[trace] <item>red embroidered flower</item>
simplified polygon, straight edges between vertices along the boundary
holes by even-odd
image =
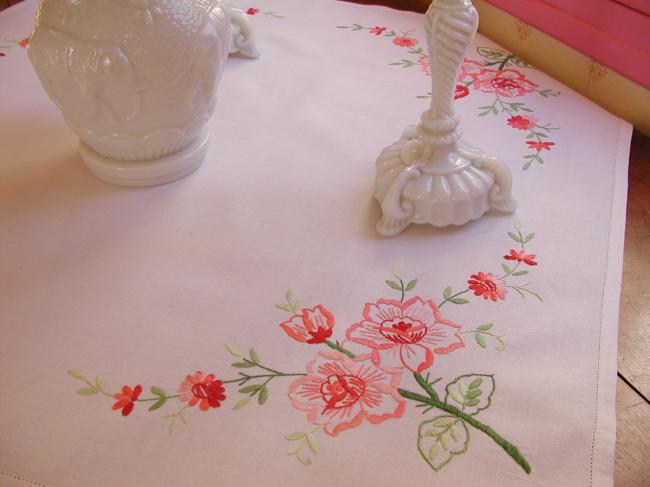
[[[495,302],[499,299],[504,300],[506,296],[507,292],[504,281],[500,280],[495,280],[492,273],[486,273],[480,272],[477,274],[473,274],[468,282],[470,284],[469,289],[473,291],[476,296],[482,296],[485,300],[490,299]]]
[[[517,115],[511,117],[507,120],[507,124],[512,127],[516,129],[523,130],[529,130],[534,128],[538,120],[531,116],[525,116]]]
[[[386,27],[375,26],[375,27],[369,29],[369,32],[377,36],[381,35],[385,30],[386,32]]]
[[[419,42],[414,38],[409,37],[405,36],[401,36],[403,37],[397,37],[393,40],[393,44],[394,44],[401,47],[410,47],[414,46]]]
[[[206,411],[210,408],[216,408],[220,407],[222,401],[226,400],[225,391],[222,381],[216,380],[214,374],[209,374],[205,377],[202,372],[198,371],[193,375],[187,375],[185,379],[180,385],[178,391],[180,393],[179,400],[186,402],[192,407],[199,403],[199,407],[202,411]]]
[[[532,91],[540,85],[526,79],[525,75],[514,69],[495,70],[484,68],[477,73],[472,75],[473,82],[472,87],[486,93],[495,93],[499,96],[508,97],[518,97]]]
[[[142,391],[142,385],[137,385],[132,389],[128,385],[124,385],[121,393],[117,393],[112,396],[118,401],[113,404],[112,409],[115,410],[122,409],[122,415],[127,416],[131,413],[134,408],[134,403],[138,398]]]
[[[372,424],[379,424],[391,418],[400,418],[405,410],[406,402],[397,391],[401,376],[401,371],[387,372],[378,368],[371,359],[370,355],[359,355],[352,360],[340,352],[328,352],[320,351],[307,366],[307,375],[298,379],[291,384],[288,394],[294,407],[299,410],[307,411],[308,420],[313,424],[322,425],[325,432],[333,437],[345,430],[353,428],[361,424],[364,418]]]
[[[256,15],[261,10],[258,8],[248,8],[246,12],[248,16],[249,15]]]
[[[519,251],[514,249],[510,249],[510,254],[504,256],[504,259],[509,260],[520,262],[523,262],[528,265],[533,266],[539,264],[534,260],[537,254],[526,254],[523,249]]]
[[[21,48],[27,48],[29,44],[29,38],[24,38],[20,40],[18,44]]]
[[[459,99],[465,97],[469,95],[469,90],[466,86],[462,85],[456,85],[454,99]]]
[[[6,56],[6,53],[2,52],[0,52],[0,57],[2,57]]]
[[[299,342],[311,344],[317,344],[325,342],[332,334],[332,329],[334,325],[334,317],[323,305],[318,305],[312,309],[308,308],[303,309],[301,315],[295,315],[289,320],[279,325],[290,337]]]
[[[550,150],[552,146],[556,144],[553,142],[541,142],[527,141],[529,142],[525,142],[528,144],[529,148],[534,149],[538,152],[545,149],[546,150]]]
[[[431,75],[431,68],[430,59],[428,55],[421,55],[418,59],[418,63],[422,72],[429,76]]]
[[[405,367],[414,372],[422,372],[433,364],[435,355],[446,354],[463,347],[464,343],[457,331],[462,327],[450,321],[442,319],[437,306],[430,301],[424,301],[419,297],[414,297],[403,303],[393,300],[380,299],[375,303],[367,303],[364,309],[363,320],[350,326],[345,335],[353,342],[372,348],[372,361],[386,370],[393,370]]]

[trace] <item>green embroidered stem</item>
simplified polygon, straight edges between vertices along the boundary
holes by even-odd
[[[489,426],[479,421],[455,407],[443,402],[436,398],[432,397],[427,397],[414,392],[399,388],[398,391],[404,398],[429,405],[448,413],[464,421],[485,434],[495,441],[528,475],[531,471],[531,467],[515,446],[501,436]]]
[[[500,70],[504,69],[504,67],[506,67],[509,61],[515,57],[513,54],[509,54],[511,55],[506,56],[500,64],[497,69]]]
[[[262,387],[272,380],[273,378],[280,377],[295,377],[308,375],[304,373],[284,373],[281,372],[270,374],[250,375],[240,373],[241,378],[220,381],[224,384],[229,384],[238,383],[242,385],[250,380],[261,378],[267,379],[261,387]],[[181,394],[176,394],[172,395],[159,396],[151,398],[140,398],[135,401],[137,402],[146,402],[159,401],[162,397],[166,400],[180,397]]]
[[[495,348],[498,351],[504,351],[506,348],[505,342],[502,340],[503,336],[499,336],[490,332],[478,329],[473,330],[465,331],[458,332],[458,334],[474,334],[475,336],[480,335],[486,335],[496,339],[499,343],[499,346]],[[477,337],[477,341],[482,348],[486,348],[486,343],[478,338]]]
[[[459,296],[469,292],[469,289],[466,289],[466,290],[459,292],[453,295],[446,298],[439,304],[438,303],[438,308],[440,308],[446,303],[450,301],[451,301]]]
[[[435,400],[440,400],[436,392],[431,385],[422,375],[418,373],[414,373],[413,375],[417,383],[428,393],[431,398]]]
[[[333,342],[329,340],[325,340],[324,343],[331,348],[342,353],[346,355],[350,358],[353,359],[355,358],[355,354],[349,351],[343,347],[338,343]]]

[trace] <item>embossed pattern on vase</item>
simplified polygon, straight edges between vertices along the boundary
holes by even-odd
[[[157,158],[178,151],[193,141],[214,110],[216,98],[216,85],[221,76],[230,41],[230,24],[228,15],[218,0],[42,0],[30,49],[30,57],[47,91],[62,111],[66,122],[79,137],[103,156],[124,160],[137,160]]]

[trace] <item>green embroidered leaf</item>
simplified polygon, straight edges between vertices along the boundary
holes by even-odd
[[[490,59],[499,59],[507,57],[508,53],[500,49],[487,47],[477,47],[477,51],[480,56],[486,57]]]
[[[238,348],[231,344],[225,344],[225,347],[230,354],[238,358],[242,356],[242,353]],[[276,305],[277,308],[281,305]]]
[[[241,399],[234,405],[233,410],[233,411],[237,411],[241,409],[250,403],[251,399],[251,396],[245,396],[245,397]]]
[[[529,169],[531,166],[533,161],[531,160],[529,160],[525,165],[524,163],[523,169],[524,171]]]
[[[262,405],[268,400],[268,390],[264,385],[260,390],[258,396],[258,402],[261,406]]]
[[[385,283],[391,288],[400,291],[402,290],[402,288],[399,284],[394,281],[390,280],[386,280]]]
[[[255,363],[247,362],[238,362],[236,363],[232,363],[231,366],[237,368],[249,368],[256,367],[256,365]]]
[[[280,310],[288,312],[293,313],[293,309],[287,304],[276,304],[275,307]]]
[[[98,390],[102,390],[104,385],[104,379],[100,376],[98,374],[95,378],[95,385]]]
[[[239,389],[239,392],[245,394],[254,393],[261,389],[262,385],[250,385]]]
[[[290,303],[292,300],[294,296],[292,290],[290,289],[288,289],[285,294],[285,297],[286,301]]]
[[[412,279],[407,285],[405,289],[406,291],[410,291],[416,287],[418,280],[416,279]]]
[[[508,232],[509,237],[513,240],[518,243],[521,243],[521,240],[519,236],[511,232]]]
[[[78,394],[83,395],[93,395],[99,393],[99,391],[97,388],[93,387],[86,387],[88,388],[83,388],[77,391]]]
[[[512,273],[512,276],[521,276],[529,273],[529,271],[527,270],[521,270],[523,271],[519,271]]]
[[[514,221],[513,219],[513,225],[516,230],[519,231],[522,229],[522,225],[520,220],[519,219],[515,219]]]
[[[467,392],[466,397],[471,400],[478,398],[482,393],[482,392],[480,389],[476,388],[473,389],[469,388],[471,389]]]
[[[463,421],[453,416],[447,415],[443,415],[421,423],[418,430],[418,449],[422,457],[433,470],[437,472],[450,462],[454,457],[465,453],[469,447],[470,435],[466,425]]]
[[[487,346],[487,344],[485,339],[480,333],[476,333],[475,335],[475,339],[477,343],[480,347],[485,349]]]
[[[167,395],[167,393],[162,389],[156,386],[152,386],[150,389],[151,393],[157,396],[162,397],[166,397]]]
[[[512,269],[508,266],[507,265],[502,263],[501,266],[504,271],[508,275],[512,273]]]
[[[305,432],[294,432],[290,434],[286,436],[285,435],[285,440],[290,441],[295,441],[300,440],[304,438],[306,434]]]
[[[460,305],[469,303],[470,301],[464,298],[453,298],[449,300],[449,301],[454,304]]]
[[[81,380],[85,380],[85,375],[79,371],[77,370],[71,369],[67,371],[68,375],[69,375],[74,378]]]
[[[160,408],[166,403],[167,399],[167,398],[163,396],[151,406],[148,410],[149,411],[154,411]]]
[[[446,287],[443,292],[443,296],[445,299],[449,299],[451,297],[452,293],[452,288],[450,287]]]
[[[478,331],[489,331],[493,326],[493,324],[491,322],[490,324],[486,324],[482,325],[477,328]]]
[[[470,374],[457,377],[454,381],[450,382],[445,388],[446,393],[445,402],[449,403],[451,398],[463,412],[470,415],[475,415],[490,406],[492,396],[495,390],[495,381],[493,375],[483,374]]]
[[[536,233],[531,233],[527,235],[524,240],[524,244],[529,242],[534,238],[535,234]]]
[[[249,352],[250,360],[256,364],[259,364],[260,360],[259,361],[259,357],[255,349],[251,348]]]
[[[309,447],[315,455],[319,452],[319,445],[316,439],[313,434],[310,432],[306,434],[306,440]]]

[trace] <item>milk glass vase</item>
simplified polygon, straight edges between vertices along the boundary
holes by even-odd
[[[111,183],[128,186],[145,186],[165,183],[189,174],[201,164],[207,151],[210,136],[205,126],[215,109],[217,89],[228,53],[237,52],[250,57],[258,57],[248,19],[243,12],[230,8],[219,0],[41,0],[29,49],[29,57],[47,93],[60,109],[67,125],[80,139],[80,151],[84,162],[97,177]]]

